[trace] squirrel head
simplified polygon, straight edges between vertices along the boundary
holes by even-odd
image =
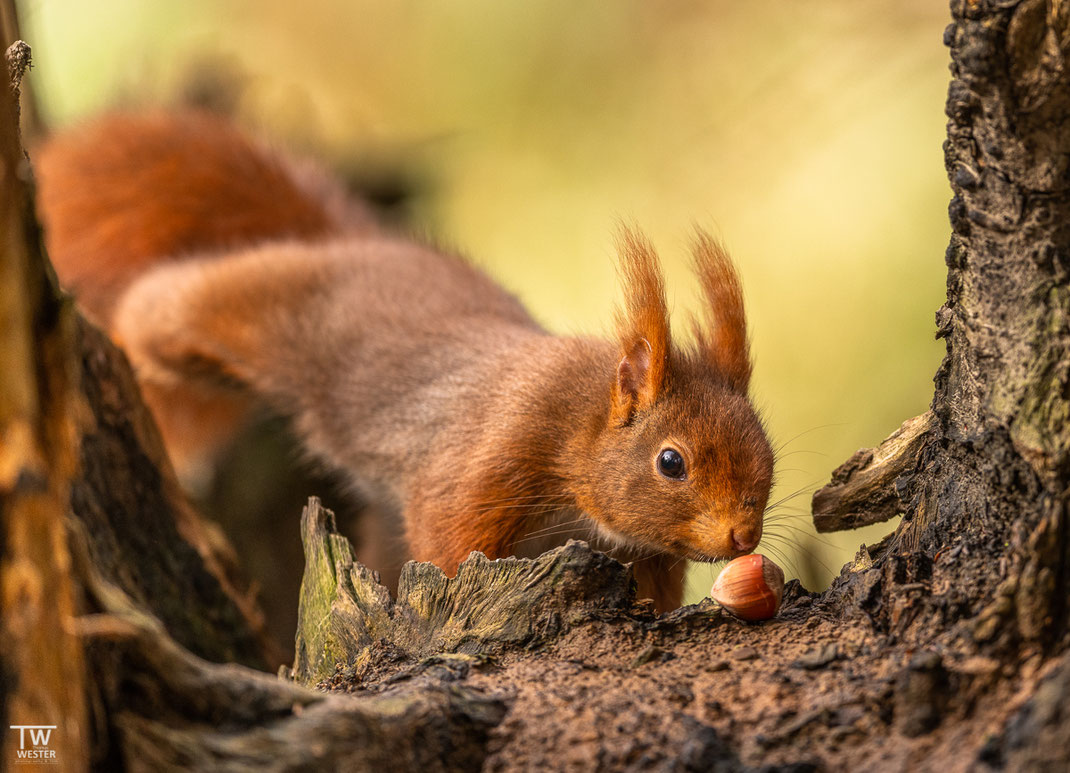
[[[664,286],[657,257],[650,243],[637,232],[625,231],[620,240],[620,265],[626,300],[617,317],[618,362],[611,389],[608,420],[597,436],[579,497],[604,536],[642,547],[661,549],[696,560],[722,559],[750,552],[758,544],[773,477],[774,454],[760,419],[747,395],[751,369],[740,280],[722,244],[699,230],[693,244],[693,263],[704,293],[705,315],[694,322],[695,346],[683,349],[672,343]]]

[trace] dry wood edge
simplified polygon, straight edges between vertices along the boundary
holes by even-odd
[[[0,0],[0,43],[5,50],[5,55],[11,87],[15,100],[15,110],[19,120],[20,140],[27,139],[32,143],[43,136],[44,128],[40,120],[40,113],[33,89],[27,84],[23,84],[24,76],[33,66],[30,46],[22,40],[14,0]]]
[[[83,580],[87,603],[98,611],[76,619],[97,694],[94,705],[103,710],[97,721],[108,728],[109,743],[97,742],[98,763],[114,762],[131,771],[199,770],[214,769],[238,770],[347,769],[403,769],[440,770],[477,768],[483,759],[487,731],[501,720],[505,710],[499,702],[453,685],[395,691],[388,695],[364,698],[323,694],[241,666],[209,663],[176,644],[159,621],[139,607],[125,592],[102,577],[89,557],[88,538],[76,522],[70,522],[75,574]]]
[[[306,567],[302,585],[293,678],[310,686],[325,682],[343,668],[352,673],[376,669],[383,642],[417,660],[455,654],[482,659],[509,649],[528,648],[559,635],[580,622],[625,616],[636,601],[631,569],[575,539],[534,559],[505,558],[492,561],[476,551],[461,564],[455,577],[451,578],[431,563],[409,562],[402,569],[396,601],[378,581],[376,574],[356,561],[350,543],[337,530],[333,514],[312,497],[301,518]]]
[[[392,683],[444,664],[462,674],[505,653],[532,653],[583,624],[639,626],[678,633],[724,626],[746,630],[750,628],[710,599],[657,616],[650,600],[638,600],[631,568],[575,539],[532,559],[511,557],[492,560],[474,551],[451,578],[431,563],[409,562],[403,568],[396,599],[378,582],[377,574],[356,561],[348,540],[337,531],[333,514],[312,497],[302,515],[302,537],[307,561],[302,587],[294,669],[282,673],[301,683],[331,689],[363,681]],[[785,588],[781,620],[805,619],[812,597],[793,579]]]
[[[892,519],[904,510],[897,483],[916,469],[934,424],[934,415],[929,411],[903,423],[896,431],[875,448],[860,450],[833,472],[831,482],[814,493],[812,501],[813,522],[818,533],[855,529]]]
[[[77,427],[83,407],[77,391],[77,367],[70,344],[74,334],[70,309],[56,302],[41,264],[28,184],[29,171],[17,139],[14,96],[5,83],[0,89],[0,362],[4,362],[0,378],[0,728],[0,760],[7,760],[11,744],[8,724],[52,724],[57,713],[65,719],[52,747],[72,770],[82,770],[88,748],[82,651],[70,628],[76,601],[63,530],[72,476],[77,466]]]

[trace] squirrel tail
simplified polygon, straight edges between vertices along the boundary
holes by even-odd
[[[192,256],[207,257],[281,239],[315,240],[339,234],[374,230],[373,219],[361,203],[348,198],[340,185],[316,166],[286,157],[252,141],[222,119],[204,112],[158,113],[134,115],[112,114],[50,138],[32,154],[38,182],[38,211],[45,230],[45,243],[62,285],[74,294],[84,312],[117,339],[116,312],[131,284],[160,268]],[[143,394],[158,423],[170,455],[182,480],[193,486],[210,470],[211,460],[240,427],[254,398],[249,392],[227,384],[196,383],[178,378],[168,383],[150,383],[139,374]],[[158,315],[155,311],[139,325],[151,326]]]
[[[62,284],[76,295],[84,311],[107,328],[116,303],[128,284],[158,264],[188,256],[248,246],[264,241],[289,238],[312,239],[345,231],[373,230],[369,212],[348,198],[338,183],[314,166],[280,155],[252,141],[221,118],[204,112],[158,113],[134,115],[113,114],[51,138],[36,151],[34,159],[39,186],[38,209],[45,228],[47,248]]]

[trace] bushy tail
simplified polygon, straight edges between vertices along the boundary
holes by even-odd
[[[159,263],[198,253],[248,246],[263,241],[290,237],[308,239],[347,229],[370,227],[370,218],[348,201],[338,185],[311,165],[294,162],[255,144],[225,121],[206,113],[158,113],[142,115],[114,114],[54,136],[33,154],[39,184],[38,209],[46,231],[46,244],[62,284],[73,292],[88,314],[107,327],[117,299],[132,280]]]
[[[117,312],[133,284],[185,258],[221,255],[268,241],[293,238],[307,241],[343,232],[373,229],[368,211],[345,195],[341,186],[314,165],[284,157],[252,141],[221,119],[206,113],[157,113],[140,115],[113,114],[56,135],[32,154],[38,181],[38,208],[48,250],[62,285],[75,295],[82,309],[122,345],[131,343],[118,328]],[[189,485],[210,468],[212,455],[236,432],[255,396],[233,385],[175,377],[156,381],[128,347],[147,403],[156,417],[177,472]],[[167,310],[156,306],[133,327],[144,332],[167,322]]]

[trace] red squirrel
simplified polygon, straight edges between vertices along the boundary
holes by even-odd
[[[741,286],[723,246],[700,231],[693,242],[694,267],[705,298],[705,313],[689,347],[673,343],[661,270],[652,245],[634,229],[619,238],[619,262],[624,294],[613,340],[552,335],[535,322],[518,300],[467,261],[414,240],[379,232],[328,176],[253,143],[224,121],[204,114],[147,115],[115,115],[53,137],[35,156],[47,246],[62,281],[126,351],[172,453],[180,460],[227,435],[251,399],[260,399],[291,417],[307,451],[343,473],[385,516],[402,519],[406,556],[435,563],[451,575],[472,550],[494,557],[530,555],[576,536],[633,564],[639,592],[665,611],[681,602],[685,561],[731,558],[752,551],[759,541],[773,474],[773,450],[747,392],[751,371]]]

